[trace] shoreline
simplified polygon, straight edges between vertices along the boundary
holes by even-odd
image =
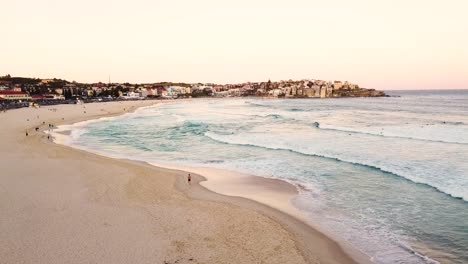
[[[189,173],[200,179],[193,181],[202,188],[209,192],[213,192],[219,195],[249,200],[253,202],[269,208],[262,212],[269,216],[278,214],[284,214],[302,223],[337,244],[348,255],[354,260],[360,263],[372,263],[369,256],[355,248],[346,241],[322,229],[318,226],[314,226],[307,218],[304,212],[295,207],[291,202],[299,193],[299,186],[281,179],[250,175],[224,169],[205,167],[184,166],[177,164],[173,164],[157,163],[134,159],[130,159],[74,145],[63,142],[58,143],[54,141],[54,143],[93,154],[120,160],[125,160],[131,162],[141,163],[156,167],[180,172],[182,178]],[[97,121],[110,116],[103,116],[103,117],[75,122],[71,125],[82,122]],[[173,101],[167,101],[166,103],[178,103]],[[255,210],[260,210],[260,209],[254,206]],[[109,117],[120,117],[120,115]],[[72,130],[65,129],[67,132]],[[144,107],[150,107],[154,105]]]
[[[299,227],[298,229],[312,229],[314,234],[322,237],[333,242],[347,255],[356,263],[360,263],[373,264],[370,257],[351,245],[348,241],[341,239],[336,235],[312,223],[303,212],[292,204],[293,200],[300,194],[300,187],[283,179],[265,177],[261,176],[245,174],[239,172],[216,168],[204,167],[183,166],[158,163],[149,163],[145,161],[140,161],[150,165],[162,168],[179,171],[184,174],[190,173],[202,178],[196,182],[202,188],[220,195],[228,197],[227,202],[233,203],[235,201],[228,198],[239,199],[240,206],[245,206],[252,209],[261,211],[269,217],[274,216],[277,221],[285,221],[288,228],[296,229],[297,227],[291,227],[287,222],[293,220]],[[298,230],[299,232],[295,235],[305,236],[302,230]],[[246,200],[250,204],[242,204],[242,200]],[[217,176],[218,173],[224,176]]]
[[[300,219],[300,217],[295,217],[289,212],[284,212],[279,208],[274,208],[268,205],[248,198],[228,196],[221,194],[211,190],[206,185],[211,181],[206,181],[206,178],[197,173],[194,178],[194,184],[189,188],[184,180],[187,172],[176,168],[171,170],[148,164],[144,162],[111,158],[68,146],[56,144],[43,144],[49,142],[39,135],[39,145],[48,148],[61,149],[70,152],[74,152],[92,158],[107,160],[108,159],[113,160],[112,163],[118,163],[123,165],[138,166],[151,170],[156,170],[168,174],[173,174],[172,180],[177,190],[182,193],[190,199],[220,203],[238,207],[244,210],[253,210],[261,214],[277,223],[291,235],[295,245],[300,253],[307,262],[312,262],[312,260],[319,260],[324,263],[356,263],[355,261],[362,263],[370,263],[367,256],[359,256],[359,254],[351,254],[351,248],[343,248],[334,241]],[[129,112],[128,111],[120,111],[95,114],[84,117],[67,118],[66,120],[57,120],[61,125],[68,124],[72,124],[83,121],[105,117],[120,115]],[[133,104],[129,110],[137,110]],[[291,190],[285,193],[291,197]],[[288,183],[283,182],[291,187],[296,188]],[[31,135],[31,137],[37,137],[38,135]],[[155,103],[151,102],[147,107]],[[306,245],[314,245],[313,248]],[[260,177],[250,176],[256,178],[262,178]]]

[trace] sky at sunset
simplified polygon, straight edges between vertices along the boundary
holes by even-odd
[[[233,1],[211,0],[134,0],[130,1],[108,0],[0,0],[1,11],[0,20],[2,35],[0,43],[0,75],[24,76],[45,78],[54,77],[83,82],[107,82],[110,75],[113,82],[146,82],[169,81],[229,83],[237,82],[311,78],[329,80],[347,80],[365,87],[383,89],[453,89],[468,88],[468,0],[392,0],[330,0],[326,1],[304,0],[277,1],[273,0],[239,0]]]

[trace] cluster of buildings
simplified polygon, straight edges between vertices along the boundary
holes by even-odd
[[[237,97],[248,96],[290,98],[322,98],[331,97],[386,96],[383,92],[372,89],[364,89],[355,84],[349,82],[314,80],[316,79],[292,80],[273,82],[251,82],[236,84],[229,84],[197,83],[193,84],[164,82],[140,84],[120,83],[97,83],[89,84],[70,82],[58,79],[37,79],[5,76],[0,78],[0,101],[48,101],[81,100],[121,100],[155,98],[217,97]]]
[[[299,98],[316,98],[337,97],[368,96],[379,96],[379,92],[377,92],[373,89],[364,89],[355,84],[349,82],[316,80],[314,79],[306,79],[302,80],[296,81],[291,80],[287,81],[260,83],[256,93],[263,94],[272,97]]]
[[[11,80],[4,80],[0,79],[0,103],[3,101],[20,101],[43,100],[65,100],[65,98],[62,93],[63,93],[63,89],[50,89],[43,93],[35,93],[37,86],[34,84],[25,84],[17,83]]]

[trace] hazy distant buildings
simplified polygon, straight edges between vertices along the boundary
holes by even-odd
[[[0,98],[3,102],[12,101],[47,100],[49,104],[52,99],[57,101],[64,100],[71,101],[82,100],[86,101],[119,100],[133,100],[151,98],[169,99],[195,97],[259,97],[282,98],[316,98],[339,97],[355,97],[386,96],[383,92],[372,89],[365,89],[347,81],[328,81],[313,79],[270,81],[262,82],[249,82],[233,84],[193,83],[179,83],[167,82],[136,84],[124,83],[104,83],[100,82],[91,84],[72,82],[59,79],[39,79],[7,76],[0,77]]]

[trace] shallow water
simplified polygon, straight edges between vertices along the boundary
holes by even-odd
[[[294,201],[295,206],[307,212],[313,222],[350,243],[370,256],[376,263],[430,263],[436,260],[446,263],[468,263],[468,149],[468,91],[405,91],[392,93],[402,97],[369,98],[278,100],[248,99],[199,100],[156,105],[121,117],[77,124],[71,134],[70,143],[116,156],[133,158],[150,162],[175,163],[194,166],[223,168],[256,175],[283,179],[302,187],[301,195]]]

